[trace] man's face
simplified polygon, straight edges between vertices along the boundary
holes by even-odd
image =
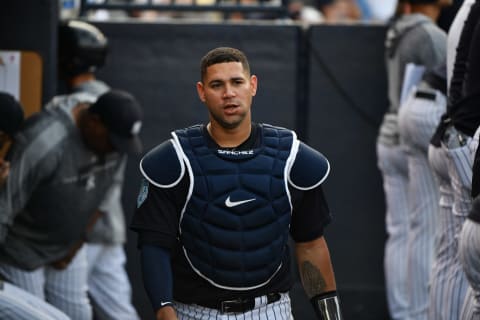
[[[0,132],[0,186],[2,186],[5,182],[8,176],[9,172],[9,163],[3,159],[8,147],[8,145],[10,141],[9,136],[5,133],[1,131]]]
[[[6,153],[11,141],[9,135],[8,135],[4,132],[0,130],[0,158],[4,158],[3,157]]]
[[[8,142],[9,138],[7,134],[2,131],[0,131],[0,149],[2,149],[5,143],[6,144]]]
[[[232,129],[237,127],[246,119],[250,120],[250,112],[253,95],[255,97],[257,86],[257,80],[256,76],[247,74],[240,62],[226,62],[209,66],[202,82],[197,82],[197,90],[200,100],[206,104],[210,114],[210,121],[218,123],[222,127],[226,129]]]
[[[114,147],[112,145],[110,141],[108,130],[97,115],[90,115],[86,129],[84,131],[84,140],[88,148],[98,155],[100,156],[105,155],[114,151]]]

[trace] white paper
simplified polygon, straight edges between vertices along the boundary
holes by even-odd
[[[401,94],[400,99],[400,106],[403,104],[413,88],[418,85],[422,78],[425,70],[424,66],[413,64],[415,63],[408,63],[405,68],[404,77],[403,81]]]
[[[11,94],[20,102],[20,51],[6,51],[0,50],[0,91],[7,92]]]

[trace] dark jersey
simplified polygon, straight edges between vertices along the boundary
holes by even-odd
[[[241,296],[257,296],[272,292],[285,292],[289,290],[292,284],[291,260],[288,251],[284,257],[281,269],[267,285],[253,290],[243,291],[234,291],[222,289],[214,286],[193,271],[184,256],[179,238],[179,225],[180,215],[185,205],[190,182],[189,177],[186,173],[180,182],[172,188],[160,188],[150,184],[148,188],[148,195],[136,211],[130,228],[138,233],[138,246],[147,245],[156,245],[168,249],[172,254],[172,268],[174,276],[174,299],[186,303],[198,303],[225,300]],[[323,235],[324,227],[330,222],[331,218],[321,186],[308,191],[302,191],[289,186],[293,209],[290,231],[291,236],[295,242],[304,242],[313,240]],[[239,151],[253,149],[260,141],[258,125],[253,125],[252,133],[248,139],[234,150]],[[211,138],[205,128],[204,135],[209,147],[216,150],[221,148]],[[232,151],[232,147],[226,149]]]

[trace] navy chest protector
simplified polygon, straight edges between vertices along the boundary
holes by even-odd
[[[261,124],[261,141],[258,148],[251,150],[234,151],[211,149],[206,144],[202,126],[195,126],[173,132],[173,138],[152,149],[140,162],[140,169],[148,183],[160,188],[171,188],[176,186],[186,172],[189,176],[189,190],[179,223],[179,230],[185,256],[193,270],[199,275],[217,287],[235,290],[248,290],[262,286],[270,281],[282,266],[282,261],[287,249],[287,242],[292,211],[292,203],[288,187],[306,191],[317,187],[326,179],[330,168],[328,161],[322,154],[297,139],[295,133],[289,130]],[[147,195],[141,194],[143,199]]]
[[[246,290],[263,286],[274,276],[281,267],[281,262],[287,248],[288,233],[292,208],[287,185],[286,172],[289,164],[292,160],[292,150],[294,135],[291,131],[263,125],[263,140],[259,149],[238,151],[212,150],[206,146],[202,126],[196,126],[174,132],[174,142],[181,148],[191,183],[187,201],[180,222],[180,233],[185,255],[192,267],[197,273],[217,287],[240,290]]]

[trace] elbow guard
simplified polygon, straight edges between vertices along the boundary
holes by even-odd
[[[310,300],[312,304],[319,320],[341,320],[343,319],[341,314],[338,297],[336,291],[318,295],[314,297]]]

